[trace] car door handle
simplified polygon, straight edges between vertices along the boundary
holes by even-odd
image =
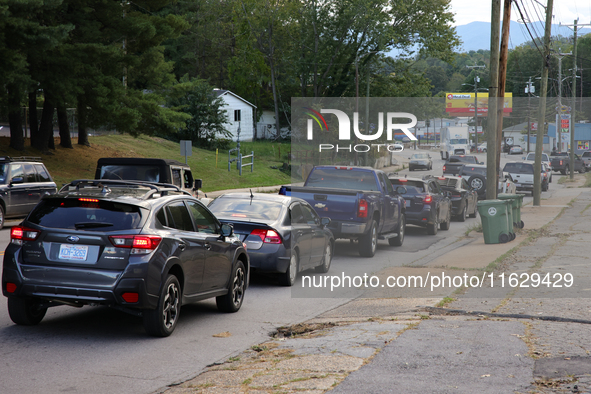
[[[211,244],[207,242],[204,244],[204,246],[206,250],[210,250],[211,248]]]

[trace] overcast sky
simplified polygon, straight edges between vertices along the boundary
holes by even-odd
[[[591,0],[554,0],[553,13],[553,24],[572,24],[577,17],[579,18],[579,24],[587,24],[591,23]],[[464,25],[475,21],[490,22],[491,18],[491,6],[492,2],[488,0],[451,0],[451,4],[452,10],[455,14],[455,25]],[[547,3],[547,0],[517,0],[517,3],[526,17],[533,21],[545,20],[545,11],[540,2],[544,7]],[[514,3],[511,12],[511,19],[515,21],[521,21],[521,17]],[[501,1],[501,10],[505,2]]]

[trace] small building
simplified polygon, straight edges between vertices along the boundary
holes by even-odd
[[[586,151],[589,151],[591,146],[591,123],[574,123],[575,130],[574,134],[575,148],[575,153],[580,154]],[[558,150],[568,150],[570,147],[570,133],[561,133],[562,144],[558,143],[556,132],[556,123],[552,123],[548,125],[548,135],[550,138],[552,146],[556,146]]]
[[[255,111],[257,107],[243,98],[228,90],[214,89],[215,97],[220,97],[227,105],[223,108],[226,110],[228,122],[224,126],[231,134],[230,138],[234,141],[237,141],[238,137],[238,131],[240,131],[239,137],[241,141],[252,141],[255,135],[254,128]]]

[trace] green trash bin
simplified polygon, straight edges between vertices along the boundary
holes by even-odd
[[[506,243],[513,239],[512,232],[512,226],[509,230],[508,202],[504,200],[484,200],[477,203],[477,208],[481,218],[482,225],[485,244],[489,244]]]
[[[521,218],[521,209],[524,196],[523,194],[515,194],[501,193],[496,197],[501,200],[510,200],[512,204],[513,226],[517,228],[524,228],[524,224]]]

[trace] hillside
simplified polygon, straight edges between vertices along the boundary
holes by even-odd
[[[180,144],[160,138],[143,136],[137,138],[127,135],[89,136],[91,147],[74,145],[74,149],[66,149],[59,146],[59,139],[56,139],[56,150],[49,155],[40,154],[37,150],[28,146],[23,153],[9,148],[9,137],[0,137],[0,156],[40,156],[58,186],[75,179],[93,179],[98,159],[102,157],[150,157],[174,159],[182,162],[186,159],[180,155]],[[290,145],[286,142],[259,142],[253,143],[241,142],[243,156],[255,151],[254,173],[250,173],[250,167],[243,167],[243,175],[239,176],[234,162],[230,173],[228,170],[228,150],[220,150],[216,166],[216,152],[193,147],[192,154],[187,160],[195,177],[203,179],[203,192],[226,189],[276,185],[290,182],[290,174],[269,167],[280,168],[287,157]]]

